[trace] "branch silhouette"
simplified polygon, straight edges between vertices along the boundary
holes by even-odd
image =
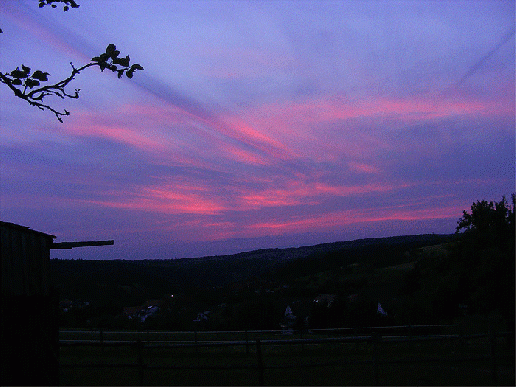
[[[64,4],[63,9],[64,11],[68,11],[69,7],[75,8],[79,8],[79,5],[73,0],[39,0],[39,8],[42,8],[48,5],[49,5],[53,8],[55,8],[58,6],[54,3],[60,3]]]
[[[124,57],[120,57],[120,52],[114,44],[109,44],[105,52],[98,56],[92,58],[91,62],[77,68],[70,62],[72,69],[70,76],[56,83],[47,83],[49,74],[48,72],[37,70],[31,73],[31,68],[23,64],[15,69],[9,72],[0,72],[0,82],[8,86],[13,92],[15,96],[26,101],[32,106],[52,112],[61,123],[63,122],[62,117],[70,115],[70,112],[65,109],[61,111],[46,103],[45,97],[55,96],[64,99],[78,99],[80,90],[76,88],[72,94],[65,89],[71,81],[81,72],[90,67],[98,66],[102,72],[106,69],[113,72],[116,72],[119,79],[125,74],[128,78],[132,78],[135,71],[144,69],[141,65],[137,64],[130,65],[130,58],[128,55]],[[73,0],[39,0],[39,8],[49,5],[53,8],[57,7],[56,3],[64,3],[63,10],[68,11],[69,7],[76,8],[80,6]],[[4,32],[0,28],[0,33]]]

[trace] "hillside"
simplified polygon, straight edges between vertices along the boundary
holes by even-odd
[[[282,280],[290,276],[298,277],[307,271],[321,271],[336,267],[348,261],[361,261],[361,263],[378,266],[397,263],[399,259],[394,252],[419,246],[432,245],[450,239],[445,235],[417,235],[373,239],[362,239],[353,241],[329,243],[285,249],[264,249],[230,255],[164,260],[70,260],[51,259],[52,280],[61,293],[61,297],[72,299],[106,299],[106,290],[123,290],[127,293],[131,293],[127,288],[133,288],[144,297],[151,298],[159,297],[164,294],[216,288],[243,281],[274,270],[272,274]],[[102,289],[101,294],[97,294],[96,288]]]
[[[61,300],[72,300],[78,305],[87,303],[89,307],[76,311],[79,316],[73,319],[73,324],[80,324],[83,319],[102,315],[104,321],[121,314],[123,307],[142,305],[146,300],[160,299],[167,295],[175,294],[175,310],[184,309],[182,314],[196,314],[196,309],[214,309],[213,305],[228,304],[249,309],[252,298],[263,290],[276,297],[260,297],[260,303],[267,298],[279,309],[284,308],[279,299],[283,297],[307,297],[311,299],[319,293],[341,293],[345,291],[354,291],[365,284],[364,279],[378,270],[388,266],[408,264],[413,258],[411,250],[448,241],[454,236],[444,235],[416,235],[329,243],[285,249],[265,249],[224,256],[214,256],[191,259],[129,261],[125,260],[102,261],[68,260],[51,260],[52,280],[59,292]],[[74,313],[66,313],[67,321],[71,323],[69,317]],[[281,287],[282,291],[273,293],[273,289]],[[183,321],[191,321],[190,316],[183,317]],[[221,325],[227,325],[228,321],[220,321]]]

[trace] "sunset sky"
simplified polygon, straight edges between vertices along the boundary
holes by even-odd
[[[78,0],[80,9],[38,8],[37,0],[1,0],[0,5],[0,71],[5,73],[23,65],[49,72],[49,81],[57,82],[71,74],[71,61],[77,68],[103,52],[110,42],[144,68],[130,79],[93,67],[78,75],[67,90],[81,89],[79,100],[45,100],[72,113],[60,124],[51,112],[43,112],[16,97],[4,84],[0,84],[0,219],[58,236],[55,241],[115,239],[115,246],[53,251],[51,257],[81,259],[144,259],[193,257],[366,238],[425,233],[453,234],[458,218],[477,200],[498,200],[515,192],[515,1],[384,1],[274,0],[266,1]]]

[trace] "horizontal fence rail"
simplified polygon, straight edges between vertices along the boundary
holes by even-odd
[[[225,370],[250,369],[258,371],[258,385],[264,385],[264,371],[268,369],[309,368],[335,366],[349,364],[368,364],[373,366],[375,384],[380,384],[379,370],[380,366],[396,364],[437,363],[449,362],[456,363],[475,361],[489,361],[492,382],[497,385],[497,362],[498,358],[496,342],[498,337],[511,337],[512,332],[469,334],[436,334],[418,335],[414,333],[421,328],[448,328],[454,326],[426,326],[373,327],[361,329],[373,332],[367,335],[345,335],[330,337],[303,337],[323,334],[354,333],[353,329],[348,328],[330,329],[313,329],[309,331],[296,331],[301,337],[297,338],[271,339],[263,336],[281,334],[285,331],[272,330],[179,332],[146,331],[142,332],[126,331],[80,331],[64,330],[60,331],[60,336],[79,335],[91,336],[91,339],[60,339],[59,343],[60,347],[82,347],[89,346],[105,348],[128,347],[135,349],[136,361],[131,363],[105,363],[101,361],[86,363],[60,363],[61,368],[136,368],[139,373],[139,385],[144,384],[144,370]],[[371,357],[366,359],[353,359],[333,361],[306,362],[299,364],[265,364],[263,352],[264,347],[301,345],[302,346],[338,344],[341,343],[365,343],[372,346]],[[247,355],[252,348],[256,355],[255,361],[251,363],[232,365],[198,365],[148,364],[144,362],[143,350],[183,348],[209,348],[238,347],[245,346]],[[388,359],[380,358],[381,347],[393,343],[408,343],[412,344],[431,341],[452,341],[463,342],[488,338],[490,351],[481,355],[469,356],[461,358],[445,359],[441,357],[426,357],[422,358],[410,357],[399,359]],[[152,336],[168,336],[174,337],[194,335],[194,340],[152,340]],[[246,335],[244,340],[217,340],[218,335],[230,335]],[[389,335],[388,331],[394,332],[404,328],[408,333],[407,335],[393,334]],[[108,340],[110,336],[127,336],[127,340]],[[209,335],[216,339],[206,340],[198,340],[201,335]],[[262,335],[251,339],[249,335]]]

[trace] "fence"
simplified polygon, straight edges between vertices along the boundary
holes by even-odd
[[[490,381],[494,384],[499,384],[499,360],[508,356],[500,351],[499,338],[511,338],[510,332],[497,333],[493,332],[473,335],[451,334],[420,334],[421,331],[441,330],[452,326],[406,326],[394,327],[362,328],[368,334],[356,335],[356,331],[347,328],[290,332],[278,331],[168,332],[76,331],[61,331],[61,336],[75,336],[83,339],[60,339],[60,347],[100,347],[100,354],[108,348],[132,347],[132,362],[107,363],[103,361],[67,363],[61,362],[60,368],[127,368],[137,370],[137,384],[141,385],[148,384],[145,375],[147,371],[164,370],[255,370],[257,385],[265,385],[265,374],[267,370],[295,368],[300,369],[350,365],[365,365],[372,368],[374,377],[373,382],[377,385],[383,384],[380,369],[390,365],[430,363],[459,363],[481,361],[488,366]],[[197,356],[202,348],[214,349],[219,348],[226,349],[230,347],[245,348],[245,364],[195,364],[191,362],[184,364],[166,364],[152,363],[151,351],[162,349],[172,350],[187,349],[194,349]],[[366,356],[340,357],[336,360],[329,356],[323,361],[295,363],[274,360],[272,355],[264,353],[264,349],[297,346],[304,350],[316,346],[324,351],[331,346],[346,344],[358,346],[365,345],[370,349],[364,352]],[[399,358],[391,357],[392,346],[403,342],[409,348],[429,342],[433,343],[438,342],[452,342],[461,348],[469,347],[477,350],[460,352],[463,356],[459,357],[427,356],[411,356]],[[482,350],[478,351],[473,342],[482,341]],[[289,334],[288,338],[278,339],[277,335]],[[228,340],[235,337],[241,340]],[[213,356],[210,352],[204,355]]]

